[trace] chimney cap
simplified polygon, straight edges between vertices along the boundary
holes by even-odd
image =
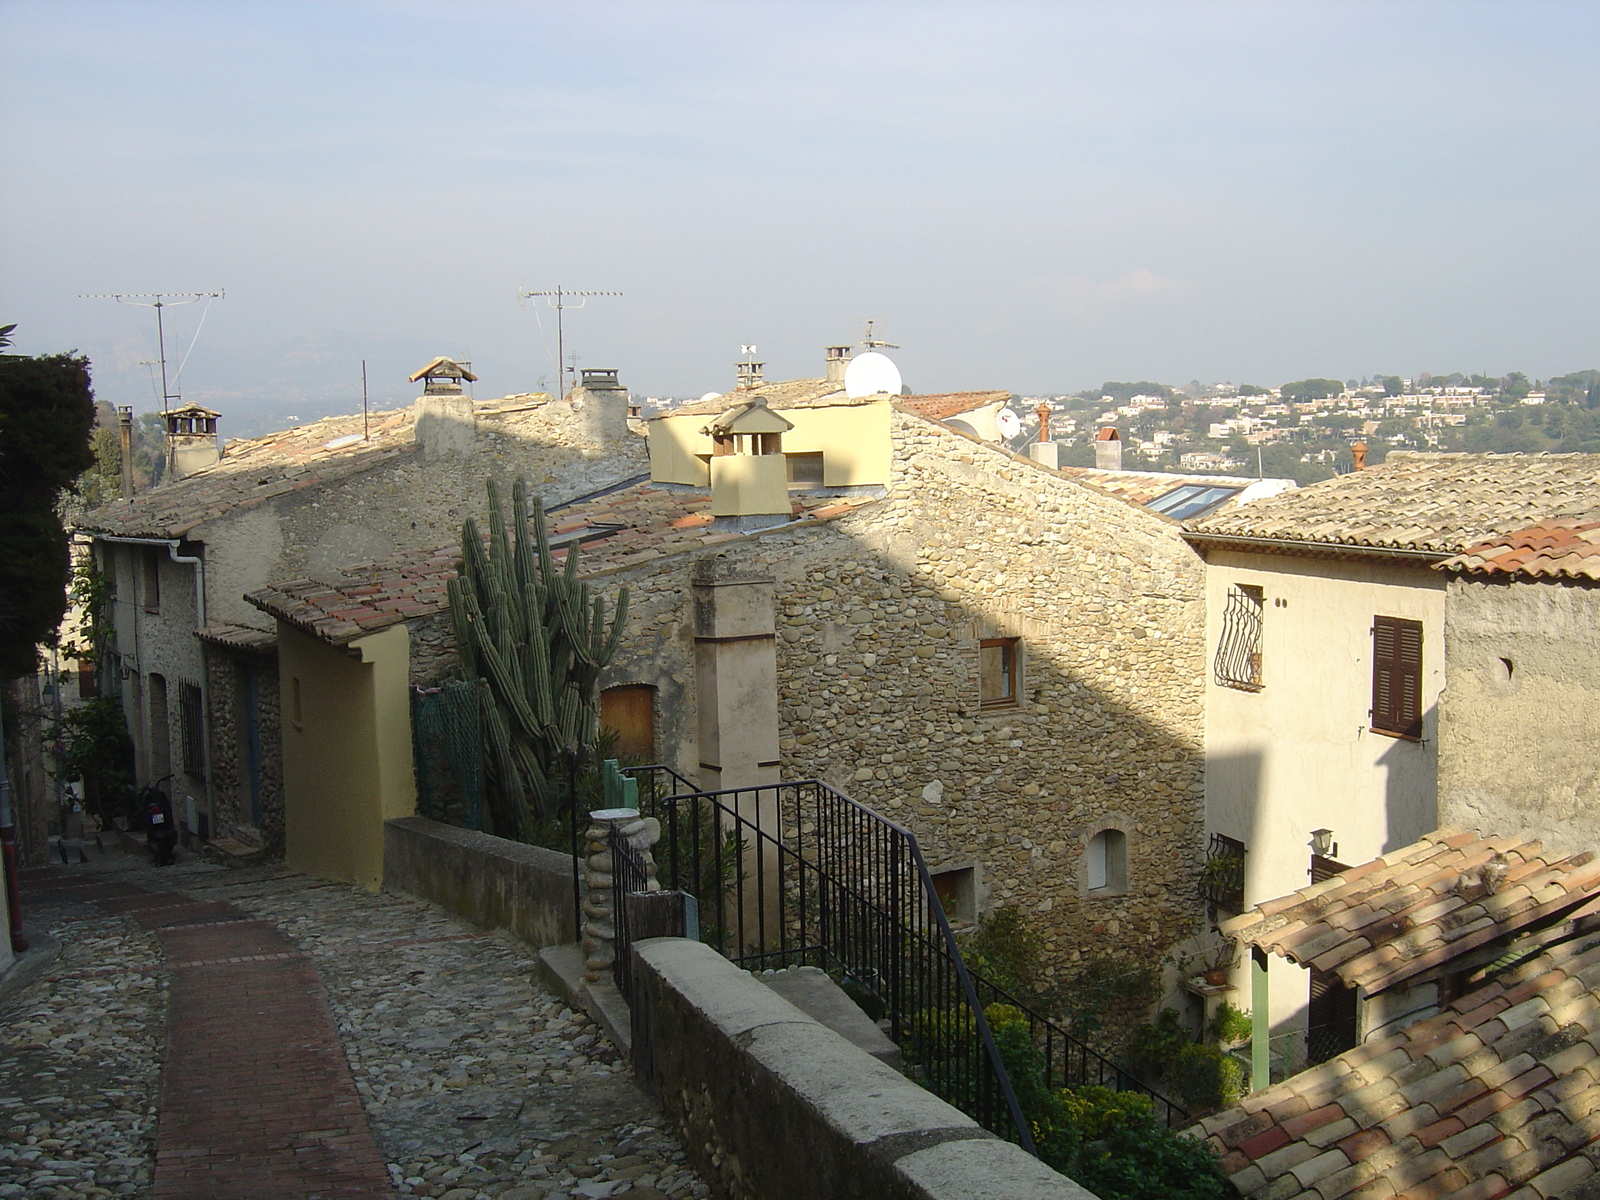
[[[470,370],[470,364],[462,364],[448,358],[440,356],[434,358],[431,362],[408,378],[413,383],[423,380],[445,379],[477,381],[477,377]]]
[[[1100,429],[1097,433],[1094,440],[1098,442],[1111,441],[1119,441],[1121,440],[1119,431],[1114,427],[1107,426]]]
[[[733,406],[712,420],[702,432],[714,437],[741,434],[784,433],[794,429],[793,424],[771,409],[763,397],[758,396],[746,402]]]

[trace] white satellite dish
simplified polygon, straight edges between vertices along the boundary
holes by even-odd
[[[866,397],[878,394],[901,395],[903,384],[901,374],[893,362],[885,355],[876,351],[869,351],[852,358],[846,368],[844,382],[846,395],[850,398]]]
[[[712,391],[704,394],[699,398],[699,403],[703,403],[722,398],[722,393]]]
[[[1015,413],[1008,408],[1003,408],[996,415],[995,421],[1002,438],[1009,441],[1020,433],[1022,428],[1021,421]]]

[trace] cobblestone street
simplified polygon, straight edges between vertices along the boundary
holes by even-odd
[[[23,889],[27,926],[60,942],[59,956],[33,981],[0,997],[0,1197],[245,1195],[239,1172],[251,1181],[248,1195],[430,1196],[449,1200],[707,1196],[603,1034],[537,986],[532,951],[507,936],[480,931],[425,903],[317,881],[277,868],[229,870],[190,860],[157,872],[132,856],[28,872]],[[302,1108],[307,1088],[293,1071],[316,1072],[314,1111],[273,1124],[273,1083]],[[200,1184],[196,1173],[213,1160],[234,1173],[229,1183]],[[366,1118],[339,1117],[338,1093],[350,1094],[351,1080]],[[306,1164],[313,1181],[294,1191],[281,1181]],[[246,1141],[246,1125],[264,1148],[222,1148],[218,1140]],[[337,1035],[318,1059],[317,1022]],[[271,1022],[294,1022],[293,1037]]]

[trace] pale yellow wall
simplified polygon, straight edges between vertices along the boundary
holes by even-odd
[[[1329,560],[1211,550],[1208,555],[1207,586],[1206,829],[1240,839],[1247,845],[1245,898],[1246,906],[1286,894],[1309,884],[1310,832],[1320,827],[1333,830],[1338,860],[1354,866],[1415,840],[1437,826],[1437,701],[1444,684],[1444,578],[1426,565]],[[1370,731],[1373,616],[1415,619],[1423,625],[1422,693],[1424,736],[1419,743]],[[1264,592],[1262,691],[1248,692],[1216,684],[1213,666],[1229,589],[1234,584],[1258,585]],[[1271,957],[1272,1017],[1275,1027],[1293,1019],[1306,1005],[1309,978],[1305,969]],[[1248,973],[1242,964],[1234,980],[1248,997]]]
[[[285,820],[285,863],[292,868],[318,877],[355,882],[377,891],[382,882],[384,820],[413,814],[415,797],[407,694],[408,632],[402,624],[352,643],[358,657],[342,652],[280,620],[278,630]]]
[[[734,516],[790,513],[790,508],[785,461],[781,455],[728,455],[713,458],[711,462],[712,492],[712,513],[716,516]]]
[[[886,399],[866,404],[781,410],[781,415],[795,427],[783,435],[783,449],[789,453],[824,453],[824,486],[887,485],[890,475],[890,401]],[[649,422],[652,480],[706,486],[709,482],[705,461],[696,456],[712,454],[712,439],[701,432],[712,418],[704,414],[662,417]]]

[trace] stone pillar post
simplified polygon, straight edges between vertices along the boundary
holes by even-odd
[[[474,449],[476,433],[473,400],[463,395],[423,395],[415,403],[414,441],[422,446],[424,459],[432,459],[451,454],[470,454]]]
[[[585,897],[583,906],[584,922],[581,932],[585,981],[591,983],[598,981],[609,972],[616,955],[615,941],[616,933],[613,886],[615,869],[610,841],[611,831],[616,828],[645,861],[646,891],[658,892],[657,870],[650,849],[660,838],[660,823],[654,818],[645,818],[635,809],[603,809],[590,812],[591,824],[586,831],[584,870]]]
[[[698,561],[692,579],[695,623],[697,709],[701,784],[707,790],[763,786],[779,782],[778,716],[773,578],[752,573],[731,559],[720,555]]]

